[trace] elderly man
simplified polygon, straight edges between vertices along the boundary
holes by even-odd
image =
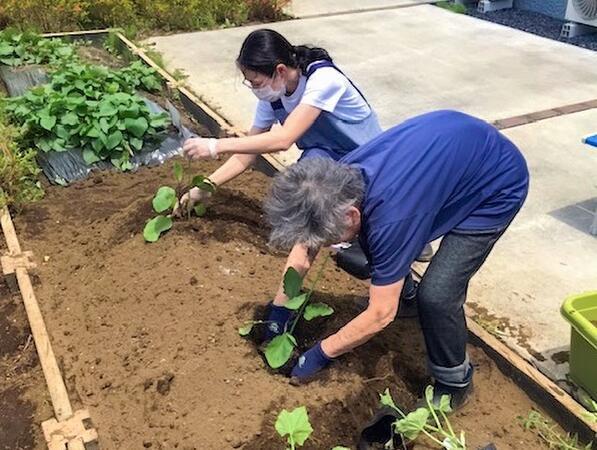
[[[419,285],[417,296],[418,311],[426,344],[430,372],[434,379],[436,396],[451,395],[453,409],[463,405],[472,391],[473,368],[466,351],[467,329],[463,307],[469,282],[520,209],[527,195],[529,176],[525,160],[516,146],[492,126],[478,119],[456,111],[437,111],[413,118],[387,131],[338,161],[320,159],[295,164],[276,177],[264,207],[272,228],[270,241],[277,246],[289,248],[298,243],[312,250],[308,259],[289,254],[288,265],[305,275],[318,248],[357,237],[369,260],[371,271],[369,307],[333,335],[327,337],[302,355],[291,374],[301,380],[309,379],[336,358],[365,343],[394,320],[405,278],[409,273],[411,264],[427,243],[443,236],[440,246]],[[273,304],[281,332],[291,312],[282,307],[285,299],[279,291]]]

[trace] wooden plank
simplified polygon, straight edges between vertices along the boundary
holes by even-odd
[[[112,29],[97,29],[95,30],[86,30],[67,32],[61,32],[45,33],[40,36],[45,38],[62,37],[75,37],[79,36],[83,37],[88,36],[92,36],[111,33]]]
[[[65,385],[63,380],[54,354],[43,318],[26,268],[18,267],[15,271],[18,284],[20,290],[39,358],[57,419],[64,420],[71,417],[73,413]],[[17,254],[21,253],[20,245],[9,213],[7,208],[3,208],[0,218],[0,223],[10,252]]]

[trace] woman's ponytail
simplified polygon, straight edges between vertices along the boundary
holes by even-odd
[[[300,68],[304,75],[306,74],[307,68],[310,64],[316,61],[323,60],[333,61],[329,54],[325,49],[316,47],[312,47],[305,45],[294,46],[295,59],[297,67]]]

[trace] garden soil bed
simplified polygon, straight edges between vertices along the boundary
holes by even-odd
[[[259,208],[269,180],[258,172],[245,174],[219,191],[205,217],[179,222],[155,244],[145,244],[140,230],[151,216],[151,197],[160,185],[171,183],[172,162],[158,168],[145,168],[131,174],[101,173],[68,188],[50,187],[44,200],[25,209],[14,221],[24,249],[33,251],[38,264],[36,292],[75,407],[88,407],[98,432],[102,449],[129,450],[145,448],[215,450],[234,448],[260,450],[281,449],[285,445],[275,434],[273,423],[278,411],[306,404],[315,433],[304,449],[329,449],[336,445],[355,447],[355,435],[377,406],[378,393],[389,386],[396,400],[410,408],[426,380],[424,348],[416,319],[398,320],[367,344],[336,361],[321,379],[300,387],[290,385],[286,378],[269,372],[252,343],[239,337],[237,327],[255,314],[276,290],[285,256],[271,252],[266,245],[268,231]],[[536,437],[520,427],[516,416],[525,415],[534,405],[514,383],[504,376],[479,348],[470,349],[476,368],[476,398],[453,418],[457,428],[465,430],[471,450],[490,441],[500,449],[543,449]],[[314,297],[335,307],[334,316],[315,320],[298,330],[299,341],[308,346],[335,331],[361,310],[367,292],[366,285],[340,271],[330,263]],[[193,164],[198,173],[209,173],[215,162]],[[47,410],[37,411],[36,424],[49,417]]]

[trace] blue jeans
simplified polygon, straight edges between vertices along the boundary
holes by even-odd
[[[498,229],[479,231],[453,231],[444,236],[439,248],[430,263],[418,287],[417,298],[419,317],[426,344],[430,372],[436,381],[452,387],[465,387],[471,380],[470,362],[466,350],[468,335],[465,315],[463,307],[466,297],[469,281],[482,265],[491,251],[494,245],[506,229],[507,225]]]

